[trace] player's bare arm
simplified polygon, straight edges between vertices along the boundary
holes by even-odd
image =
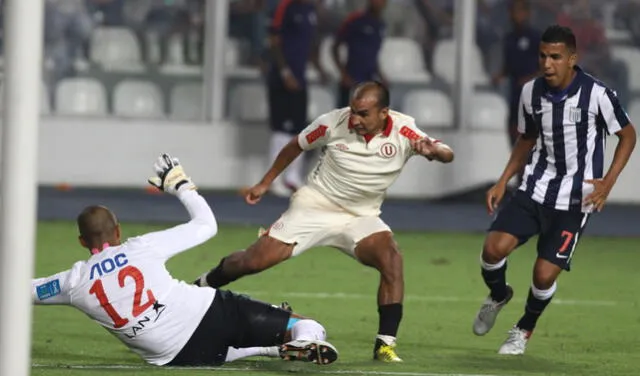
[[[433,140],[427,137],[417,140],[411,140],[411,146],[414,151],[419,154],[431,161],[434,160],[444,163],[448,163],[452,162],[454,158],[454,154],[452,149],[447,145]]]
[[[584,181],[594,185],[594,191],[584,199],[585,204],[593,204],[596,211],[601,211],[611,190],[628,161],[636,145],[636,131],[631,123],[616,133],[619,141],[614,154],[613,160],[609,169],[604,178],[588,180]]]
[[[499,204],[504,196],[507,184],[512,177],[522,170],[526,163],[529,154],[535,145],[538,138],[522,134],[517,140],[508,162],[501,176],[496,184],[490,188],[486,195],[486,203],[489,214],[493,215],[495,209]]]
[[[258,184],[244,191],[243,194],[247,203],[252,204],[256,204],[267,191],[272,183],[303,151],[298,142],[298,137],[293,137],[291,141],[282,149],[267,172]]]

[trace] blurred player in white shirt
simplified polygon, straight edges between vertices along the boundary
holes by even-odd
[[[114,214],[104,206],[88,206],[78,217],[79,241],[92,255],[88,260],[76,262],[71,269],[45,278],[32,280],[33,304],[70,305],[80,310],[102,326],[150,364],[181,366],[218,365],[249,356],[268,356],[326,364],[337,360],[336,349],[326,341],[325,329],[318,323],[283,309],[227,291],[198,287],[173,278],[164,265],[168,259],[208,240],[217,233],[217,223],[212,210],[175,159],[163,153],[155,165],[157,176],[148,180],[151,184],[178,197],[189,213],[191,221],[166,230],[150,233],[121,242],[119,225]]]
[[[453,152],[448,146],[428,136],[417,127],[413,118],[389,109],[389,91],[379,82],[365,82],[355,87],[350,107],[335,110],[320,116],[287,145],[282,150],[270,169],[258,184],[247,190],[245,198],[248,204],[256,204],[267,191],[276,177],[305,150],[323,148],[318,163],[309,175],[307,185],[298,190],[292,197],[289,209],[252,245],[245,250],[234,253],[222,259],[217,267],[201,276],[195,283],[202,286],[221,287],[245,275],[257,273],[316,246],[332,246],[348,254],[363,264],[377,269],[381,275],[378,293],[379,328],[374,347],[374,359],[389,362],[401,361],[395,351],[397,333],[401,319],[404,288],[402,257],[390,229],[379,217],[381,205],[388,188],[396,179],[409,158],[418,155],[445,163],[453,161]]]

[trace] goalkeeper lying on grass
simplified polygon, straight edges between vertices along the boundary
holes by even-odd
[[[338,354],[335,348],[325,341],[325,329],[316,321],[296,315],[289,311],[230,292],[192,285],[173,278],[164,266],[168,259],[208,240],[217,233],[217,222],[211,209],[176,159],[164,153],[155,164],[156,176],[149,179],[149,183],[162,190],[178,197],[189,213],[191,221],[163,231],[150,233],[121,242],[119,225],[113,212],[102,206],[90,206],[84,209],[77,218],[80,244],[92,253],[88,260],[76,262],[70,269],[49,277],[32,280],[33,304],[70,305],[82,311],[113,334],[148,363],[156,365],[187,366],[218,365],[248,356],[269,356],[328,365],[337,359]]]

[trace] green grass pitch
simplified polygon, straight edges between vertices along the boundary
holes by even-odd
[[[322,374],[419,376],[442,375],[634,375],[640,374],[640,279],[637,274],[640,257],[640,239],[584,237],[575,254],[572,271],[561,276],[556,297],[541,319],[524,356],[502,357],[496,353],[508,330],[520,317],[530,282],[536,243],[531,241],[513,254],[509,261],[508,280],[515,290],[514,300],[503,310],[492,332],[483,337],[473,336],[471,326],[475,313],[487,292],[480,277],[478,260],[483,234],[428,233],[396,233],[404,255],[406,290],[403,320],[398,337],[398,352],[405,362],[401,364],[382,364],[372,361],[372,347],[377,328],[376,292],[378,280],[376,271],[362,266],[341,252],[327,248],[313,249],[268,271],[236,281],[229,288],[272,303],[288,300],[297,312],[316,318],[326,327],[330,341],[340,350],[340,360],[327,367],[282,362],[276,359],[260,359],[235,362],[218,369],[180,370],[147,366],[116,339],[75,309],[67,307],[35,307],[33,316],[32,375],[197,375]],[[168,267],[175,277],[191,281],[229,252],[245,247],[255,240],[258,228],[222,226],[217,236],[206,244],[169,260]],[[39,222],[37,239],[36,276],[45,276],[69,268],[73,262],[89,256],[78,244],[74,224],[69,222]],[[163,228],[155,225],[123,224],[123,236],[127,237]]]

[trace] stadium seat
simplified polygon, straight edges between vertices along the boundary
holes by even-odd
[[[330,111],[335,108],[335,98],[329,90],[323,87],[312,86],[309,90],[308,115],[308,120],[312,121],[321,115]]]
[[[443,39],[438,42],[434,50],[433,57],[433,69],[436,74],[448,83],[454,83],[456,78],[456,51],[455,40],[451,39]],[[475,43],[473,46],[472,57],[470,62],[472,66],[471,73],[475,84],[489,84],[489,78],[483,66],[481,52]]]
[[[508,106],[504,98],[497,93],[487,92],[475,92],[472,97],[472,106],[471,127],[477,129],[497,131],[506,132],[506,125],[508,114]]]
[[[440,91],[425,89],[409,90],[405,95],[401,112],[405,113],[415,118],[417,125],[422,128],[452,128],[454,119],[452,104],[448,96],[444,93]]]
[[[238,85],[231,90],[230,101],[230,115],[232,119],[241,121],[252,122],[267,122],[269,113],[268,108],[266,90],[265,84],[253,83],[245,83]]]
[[[167,45],[167,54],[166,59],[168,64],[173,65],[185,65],[185,53],[182,35],[178,34],[173,34],[168,38]]]
[[[203,119],[203,85],[200,83],[187,83],[185,84],[178,84],[171,90],[170,99],[170,115],[172,119],[179,120],[199,120]]]
[[[113,109],[114,115],[127,117],[140,118],[158,118],[163,117],[164,109],[164,102],[162,94],[157,85],[152,82],[146,81],[126,79],[120,82],[115,86],[113,94]]]
[[[62,115],[107,115],[107,97],[106,90],[102,83],[95,79],[89,78],[76,77],[62,79],[57,85],[55,92],[56,113]]]
[[[90,60],[101,65],[105,70],[116,71],[137,72],[144,69],[141,59],[141,52],[139,42],[137,38],[133,32],[127,28],[121,27],[98,27],[92,34],[91,41]]]
[[[420,47],[416,41],[408,38],[385,38],[378,58],[379,60],[380,68],[390,82],[428,83],[431,78],[425,67],[423,56]]]
[[[640,50],[634,47],[620,46],[611,46],[613,59],[621,61],[625,63],[627,67],[629,80],[628,84],[630,90],[640,90],[640,66],[637,64],[640,60]]]

